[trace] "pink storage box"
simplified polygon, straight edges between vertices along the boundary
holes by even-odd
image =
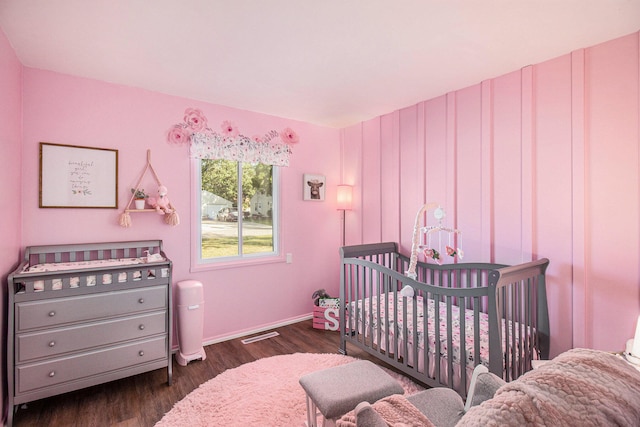
[[[314,306],[313,313],[313,328],[333,331],[337,331],[339,328],[339,309],[336,307],[330,307]]]

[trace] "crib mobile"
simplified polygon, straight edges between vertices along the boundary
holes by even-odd
[[[410,261],[409,268],[405,275],[415,280],[417,276],[416,273],[416,267],[419,252],[421,251],[427,262],[431,261],[439,265],[443,263],[443,255],[456,259],[462,259],[464,254],[461,248],[462,244],[462,233],[460,230],[444,226],[443,221],[446,215],[445,211],[438,203],[427,203],[420,208],[415,218]],[[426,225],[420,228],[420,222],[424,213],[433,210],[433,216],[438,223],[434,225]],[[442,248],[443,243],[445,243],[444,252]]]

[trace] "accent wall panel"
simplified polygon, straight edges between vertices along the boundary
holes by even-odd
[[[522,162],[531,162],[531,158],[522,158],[521,135],[521,76],[519,71],[494,79],[493,86],[493,192],[492,196],[493,208],[493,249],[494,259],[490,261],[512,264],[521,262],[522,200]]]
[[[521,262],[533,260],[534,245],[533,236],[535,231],[534,218],[534,204],[533,199],[535,195],[534,174],[534,170],[537,166],[535,154],[534,127],[535,120],[534,113],[534,87],[533,66],[527,66],[521,70],[521,187]]]
[[[618,351],[634,333],[635,321],[640,311],[640,140],[640,32],[572,53],[482,82],[379,117],[379,158],[368,163],[366,151],[361,139],[376,141],[375,121],[366,122],[363,132],[345,133],[345,140],[365,151],[345,150],[344,165],[362,175],[362,181],[379,179],[380,240],[401,242],[402,252],[409,252],[415,212],[422,202],[439,201],[447,210],[447,224],[463,230],[465,260],[513,263],[544,256],[551,260],[547,276],[551,329],[551,356],[576,346]],[[369,187],[362,191],[368,211],[375,207],[375,192]],[[368,226],[375,227],[374,215],[363,220]],[[374,164],[378,160],[380,171],[377,178]],[[373,229],[365,235],[375,238]]]
[[[481,162],[482,166],[481,175],[482,200],[479,212],[481,219],[481,228],[477,231],[480,236],[480,242],[482,249],[480,260],[486,262],[490,262],[493,258],[493,206],[492,202],[493,186],[493,107],[493,81],[489,80],[480,83],[481,97]]]
[[[401,252],[410,254],[416,212],[423,205],[424,189],[424,176],[423,172],[424,164],[424,155],[423,136],[417,134],[418,124],[418,108],[416,105],[400,110],[400,126],[399,130],[400,144],[400,220],[400,230],[401,234],[400,243]]]
[[[444,201],[444,206],[447,206],[450,213],[447,215],[448,219],[448,224],[452,226],[456,224],[457,213],[456,186],[456,166],[457,160],[456,156],[457,144],[457,130],[456,93],[452,92],[446,95],[446,105],[447,109],[446,124],[446,138],[445,142],[446,146],[445,169],[445,190],[446,198]]]
[[[624,345],[619,334],[611,334],[612,328],[620,327],[625,328],[627,337],[633,336],[633,320],[640,312],[639,276],[638,262],[639,258],[639,181],[638,88],[638,35],[634,34],[588,49],[585,58],[586,88],[587,146],[586,164],[587,180],[587,205],[588,213],[586,226],[587,288],[587,330],[593,341],[585,343],[596,348],[618,350]],[[617,320],[624,321],[617,325]]]
[[[342,149],[344,158],[343,165],[342,177],[343,183],[354,185],[352,211],[346,212],[345,219],[345,241],[347,245],[360,243],[362,240],[362,217],[363,213],[362,204],[363,193],[362,170],[362,158],[363,154],[362,133],[362,125],[358,124],[345,129],[343,129],[343,138]]]
[[[571,52],[571,123],[572,159],[571,163],[572,177],[572,273],[571,282],[573,320],[571,325],[572,327],[573,347],[587,347],[586,342],[588,341],[585,322],[586,314],[586,294],[585,243],[587,239],[585,234],[586,202],[585,165],[586,147],[586,123],[585,66],[585,49]]]
[[[381,239],[381,163],[380,118],[376,118],[363,123],[362,130],[362,147],[363,151],[362,162],[362,229],[363,239],[362,243],[379,243]]]
[[[550,308],[551,345],[555,353],[571,348],[572,336],[572,292],[570,284],[572,279],[572,167],[572,109],[572,64],[570,55],[564,56],[535,66],[534,71],[533,113],[534,117],[534,150],[535,156],[533,217],[534,221],[533,252],[536,259],[543,256],[553,260],[553,266],[550,270],[547,293],[550,301],[567,301],[564,305],[553,304]]]
[[[483,261],[482,256],[481,234],[477,232],[482,226],[481,208],[482,204],[482,170],[484,166],[482,162],[482,95],[480,85],[476,85],[456,92],[456,173],[455,177],[456,217],[456,227],[462,231],[463,250],[465,254],[465,260]]]
[[[381,231],[382,241],[387,241],[400,242],[400,200],[401,196],[400,177],[400,159],[399,155],[400,151],[399,140],[399,114],[396,110],[396,112],[382,116],[380,121],[381,147],[381,169],[380,173],[381,181]]]
[[[427,202],[437,202],[441,204],[445,210],[453,210],[453,207],[447,206],[446,182],[447,178],[447,115],[447,96],[442,96],[425,102],[425,200]],[[448,213],[452,215],[453,211]]]

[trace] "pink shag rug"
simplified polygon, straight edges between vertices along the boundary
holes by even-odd
[[[156,425],[156,427],[237,426],[290,426],[297,427],[304,426],[306,421],[306,402],[305,393],[298,381],[301,376],[314,371],[344,364],[358,359],[337,354],[296,353],[289,355],[282,355],[261,359],[226,371],[201,385],[176,404]],[[410,380],[387,369],[387,372],[401,383],[407,396],[424,389]]]

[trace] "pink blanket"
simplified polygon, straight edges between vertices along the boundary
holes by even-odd
[[[435,427],[421,412],[402,395],[395,394],[373,403],[372,407],[375,411],[389,426],[398,427]],[[352,412],[337,420],[336,427],[356,427],[356,419]]]
[[[640,372],[616,355],[600,351],[584,349],[574,349],[560,355],[551,362],[525,374],[517,380],[500,388],[492,399],[470,409],[461,420],[457,426],[582,426],[640,426]]]

